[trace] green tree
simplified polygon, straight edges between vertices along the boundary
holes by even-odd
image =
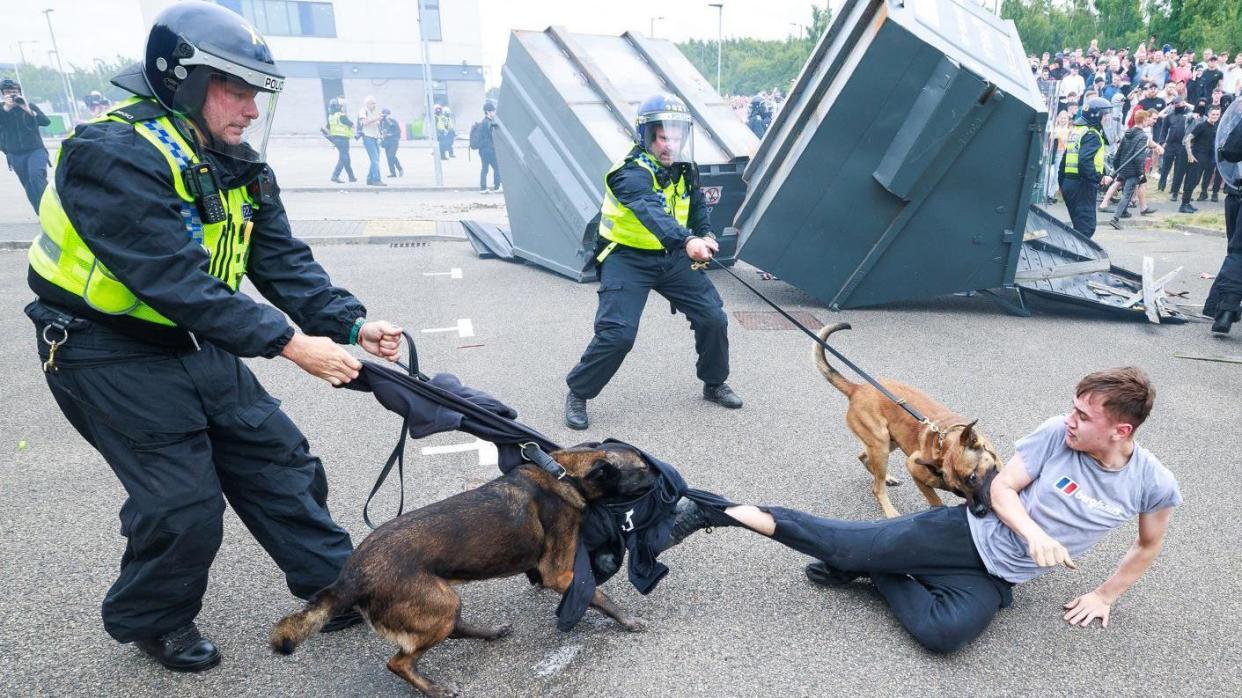
[[[111,60],[98,59],[89,69],[71,65],[67,70],[73,92],[78,101],[79,112],[84,114],[85,107],[81,100],[92,90],[98,91],[114,102],[127,97],[128,93],[113,85],[108,81],[124,68],[136,62],[136,60],[118,56]],[[61,74],[54,68],[26,63],[19,65],[23,93],[34,102],[51,102],[54,111],[68,112],[67,104]],[[16,71],[0,70],[0,77],[17,77]]]
[[[1067,48],[1086,48],[1094,38],[1101,49],[1126,47],[1133,50],[1154,34],[1158,45],[1168,43],[1182,51],[1191,50],[1201,53],[1204,48],[1234,52],[1242,46],[1242,3],[1235,0],[1004,0],[1001,16],[1013,20],[1028,53],[1053,52]]]
[[[726,39],[721,46],[721,90],[724,94],[749,95],[778,88],[787,93],[791,83],[798,75],[818,40],[831,23],[832,13],[829,8],[810,5],[811,16],[804,35],[783,40],[761,40],[750,38]],[[677,46],[700,73],[711,80],[716,75],[717,61],[717,41],[692,39]]]

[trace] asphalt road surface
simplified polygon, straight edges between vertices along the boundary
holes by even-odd
[[[805,558],[755,534],[733,529],[698,534],[662,558],[673,570],[650,596],[642,597],[619,575],[604,589],[650,624],[646,634],[629,634],[593,612],[569,634],[555,630],[556,595],[531,589],[523,576],[463,586],[464,617],[479,623],[513,622],[513,636],[494,643],[451,639],[430,651],[420,665],[427,674],[475,696],[543,695],[660,696],[975,694],[1239,695],[1242,615],[1238,452],[1242,452],[1242,366],[1172,358],[1174,352],[1242,355],[1242,327],[1229,339],[1212,338],[1204,324],[1151,326],[1041,305],[1031,319],[1011,318],[983,298],[951,297],[834,314],[797,290],[738,266],[779,302],[827,321],[848,320],[855,329],[837,336],[836,346],[873,373],[911,382],[979,423],[1007,459],[1014,440],[1069,407],[1076,379],[1097,368],[1134,363],[1149,371],[1159,391],[1154,413],[1137,435],[1179,478],[1185,503],[1173,516],[1164,551],[1146,576],[1115,605],[1109,629],[1066,627],[1060,605],[1104,581],[1135,538],[1136,525],[1122,527],[1079,561],[1080,571],[1059,570],[1015,590],[1015,601],[972,646],[951,656],[931,655],[907,637],[868,582],[825,591],[803,578]],[[373,318],[390,318],[414,332],[425,372],[447,371],[515,406],[522,420],[565,444],[611,436],[630,441],[675,464],[692,484],[746,502],[779,504],[852,520],[880,516],[843,417],[845,401],[812,367],[809,340],[796,331],[730,329],[734,386],[747,405],[735,412],[701,401],[688,325],[655,296],[648,305],[637,345],[613,383],[590,406],[592,429],[580,435],[561,425],[565,376],[590,338],[596,290],[525,265],[477,259],[462,241],[409,245],[319,245],[314,250],[339,283],[363,298]],[[199,625],[224,653],[222,665],[199,676],[167,673],[131,646],[116,645],[102,630],[98,607],[124,549],[116,514],[124,493],[106,465],[58,413],[40,373],[31,325],[20,310],[28,299],[24,251],[0,251],[0,507],[0,694],[122,696],[406,696],[413,690],[383,667],[394,648],[364,627],[312,638],[291,657],[274,656],[265,642],[273,621],[298,607],[279,572],[230,511]],[[368,395],[332,389],[281,359],[247,361],[306,434],[330,475],[332,511],[358,542],[366,535],[360,508],[399,431],[399,422]],[[496,476],[464,434],[443,434],[412,444],[406,503],[419,507]],[[1118,259],[1135,267],[1142,253],[1157,256],[1157,272],[1183,264],[1182,281],[1171,285],[1201,301],[1224,247],[1220,238],[1164,232],[1100,234]],[[711,273],[731,312],[768,309],[718,270]],[[893,503],[905,513],[926,507],[895,456],[891,468],[907,482],[893,489]],[[397,506],[391,485],[372,510],[385,519]]]

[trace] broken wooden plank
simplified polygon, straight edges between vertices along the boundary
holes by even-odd
[[[1160,324],[1158,308],[1155,300],[1154,275],[1154,258],[1145,255],[1142,260],[1142,294],[1145,313],[1149,321],[1154,324]]]
[[[1242,355],[1197,355],[1180,352],[1176,352],[1172,355],[1177,358],[1238,364],[1242,364]]]
[[[1042,280],[1056,278],[1061,278],[1096,272],[1108,272],[1111,266],[1109,260],[1105,259],[1089,260],[1058,265],[1053,267],[1041,267],[1019,271],[1015,275],[1015,280],[1019,281]]]

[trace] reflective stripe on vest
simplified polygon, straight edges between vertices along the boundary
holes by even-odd
[[[658,237],[644,226],[634,213],[617,199],[608,184],[608,177],[631,161],[646,169],[652,176],[652,190],[663,195],[665,202],[664,211],[675,219],[682,228],[687,227],[689,208],[689,189],[683,178],[663,188],[659,186],[656,175],[656,165],[647,153],[643,152],[634,158],[627,158],[616,164],[605,175],[605,194],[601,212],[599,235],[615,243],[640,249],[660,250],[664,248]]]
[[[110,315],[126,315],[159,324],[171,326],[175,324],[139,299],[117,279],[94,255],[67,216],[53,182],[49,182],[40,203],[39,214],[42,232],[30,247],[28,257],[32,269],[47,281],[83,299],[93,309]],[[250,227],[254,206],[244,186],[222,192],[227,215],[226,220],[215,224],[203,224],[182,179],[182,169],[199,161],[194,151],[182,138],[165,114],[158,118],[134,123],[135,132],[154,146],[168,162],[177,196],[181,199],[180,209],[187,237],[203,247],[208,255],[208,271],[236,292],[245,273],[250,239]],[[127,120],[114,116],[110,112],[88,122],[114,121],[129,124]],[[134,98],[116,105],[114,110],[123,108],[141,100]],[[63,145],[57,156],[58,163],[63,151]],[[127,234],[142,234],[138,229]]]
[[[1096,173],[1102,176],[1104,171],[1105,152],[1103,135],[1099,130],[1086,126],[1080,125],[1073,128],[1064,153],[1064,172],[1068,175],[1079,175],[1078,167],[1079,153],[1081,149],[1081,141],[1085,134],[1089,132],[1096,134],[1100,141],[1100,146],[1097,150],[1093,159]]]
[[[352,138],[354,134],[352,127],[345,125],[342,121],[344,114],[338,112],[329,117],[329,136],[340,136],[348,138]]]

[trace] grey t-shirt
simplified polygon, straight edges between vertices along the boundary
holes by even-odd
[[[1176,479],[1151,453],[1137,443],[1126,467],[1112,472],[1086,454],[1070,449],[1066,444],[1065,416],[1050,419],[1014,445],[1033,481],[1019,493],[1021,503],[1032,520],[1076,557],[1088,550],[1108,532],[1141,513],[1149,513],[1180,504],[1182,500]],[[991,512],[983,518],[968,516],[971,533],[978,552],[990,573],[1013,583],[1029,581],[1054,568],[1039,568],[1029,556],[1025,541]]]

